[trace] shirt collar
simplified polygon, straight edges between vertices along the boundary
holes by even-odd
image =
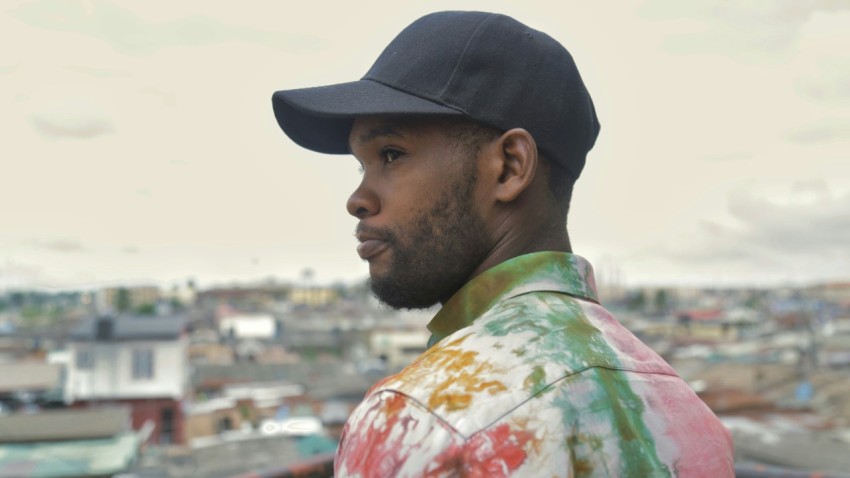
[[[559,252],[537,252],[512,258],[493,267],[473,278],[449,299],[427,326],[432,335],[429,345],[471,324],[476,319],[499,302],[523,294],[536,291],[559,292],[598,303],[598,296],[592,267],[586,260],[577,255]]]

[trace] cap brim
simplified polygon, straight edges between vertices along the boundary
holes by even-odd
[[[318,87],[278,91],[273,94],[272,100],[275,117],[282,130],[298,145],[317,152],[332,154],[349,154],[348,138],[354,118],[361,116],[388,115],[463,115],[459,111],[395,89],[371,80],[361,80],[353,82]]]

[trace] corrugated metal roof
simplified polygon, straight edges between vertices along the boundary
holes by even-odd
[[[185,331],[186,319],[182,316],[157,316],[153,317],[141,316],[120,316],[109,318],[90,318],[82,321],[70,334],[70,339],[77,341],[95,341],[98,337],[98,322],[102,320],[111,320],[113,325],[108,340],[176,339]]]
[[[126,471],[137,457],[140,443],[138,437],[133,433],[126,433],[115,437],[103,439],[21,444],[0,444],[0,478],[53,478],[62,477],[66,478],[100,476],[109,476]]]
[[[51,441],[88,439],[113,437],[124,432],[130,431],[130,412],[128,407],[113,406],[100,408],[47,410],[32,414],[16,414],[0,417],[0,443],[17,443]]]

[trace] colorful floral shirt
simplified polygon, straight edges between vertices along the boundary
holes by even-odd
[[[475,277],[446,303],[429,325],[434,345],[403,371],[376,384],[349,418],[338,449],[335,466],[337,477],[633,477],[734,477],[733,450],[729,432],[668,364],[633,335],[599,304],[591,267],[584,259],[568,253],[541,252],[513,258]]]

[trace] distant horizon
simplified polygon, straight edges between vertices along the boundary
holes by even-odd
[[[596,275],[597,288],[621,287],[625,289],[692,289],[747,290],[802,289],[836,285],[850,285],[850,277],[804,281],[779,281],[761,284],[738,282],[713,283],[703,282],[640,282],[617,284],[601,281]],[[302,286],[333,287],[339,285],[350,287],[366,283],[368,276],[358,278],[319,280],[311,280],[305,283],[303,279],[279,276],[211,281],[207,282],[194,278],[196,290],[200,292],[217,289],[234,288],[259,288],[271,285],[270,280],[277,286]],[[114,281],[101,283],[72,286],[47,286],[41,285],[13,288],[0,285],[0,294],[7,294],[17,292],[69,293],[78,292],[94,292],[109,288],[156,287],[162,291],[167,291],[176,286],[186,287],[190,278],[185,280],[165,281],[160,282],[152,280]]]

